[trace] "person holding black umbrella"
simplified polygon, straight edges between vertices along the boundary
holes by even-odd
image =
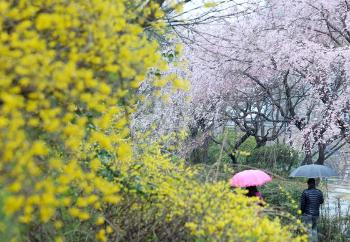
[[[334,177],[338,176],[337,172],[331,168],[324,165],[313,164],[309,164],[298,167],[291,172],[290,177],[302,177],[309,178],[307,182],[308,184],[308,189],[305,189],[302,194],[300,200],[300,208],[302,212],[302,219],[304,223],[308,225],[309,229],[310,241],[318,241],[317,234],[317,221],[319,216],[319,212],[320,206],[324,201],[323,194],[320,190],[316,189],[316,183],[315,178],[321,178]]]
[[[324,200],[323,193],[318,189],[316,189],[316,182],[314,178],[309,178],[307,182],[308,186],[308,189],[305,189],[302,194],[300,200],[300,209],[302,213],[302,220],[308,227],[311,241],[318,241],[317,236],[317,221],[319,217],[319,213],[320,205],[323,204]]]

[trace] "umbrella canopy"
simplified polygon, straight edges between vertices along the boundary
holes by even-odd
[[[239,187],[258,186],[259,186],[271,181],[272,179],[269,175],[264,172],[260,170],[245,170],[236,174],[231,178],[230,183],[231,186]]]
[[[309,165],[304,165],[299,167],[292,171],[289,177],[296,177],[315,178],[321,178],[338,176],[336,172],[332,169],[324,165],[311,164]]]

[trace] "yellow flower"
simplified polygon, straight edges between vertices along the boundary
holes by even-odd
[[[183,91],[188,91],[190,87],[190,85],[189,81],[186,80],[176,79],[173,82],[173,86],[178,89],[185,90]]]
[[[107,241],[106,231],[103,229],[99,230],[99,231],[96,236],[97,240],[104,242]]]
[[[117,204],[120,200],[120,197],[119,196],[115,196],[111,195],[109,196],[105,196],[104,199],[105,202],[113,204]]]
[[[30,215],[23,215],[19,217],[19,221],[23,223],[30,223],[32,220],[32,216]]]
[[[101,216],[99,217],[98,217],[95,223],[97,224],[95,225],[100,225],[104,224],[105,221],[103,217]]]
[[[122,160],[126,160],[131,159],[132,153],[132,148],[129,144],[125,143],[122,143],[118,148],[117,150],[118,158]]]
[[[57,229],[59,229],[63,227],[63,222],[59,220],[57,220],[56,222],[55,220],[54,227]]]
[[[57,237],[55,237],[55,242],[64,242],[64,241],[63,237],[59,236]]]
[[[22,186],[21,181],[17,181],[15,182],[8,187],[9,191],[15,192],[19,192],[21,190]]]
[[[22,196],[11,196],[5,199],[4,210],[5,214],[10,215],[11,215],[16,212],[21,208],[22,204],[24,204],[24,197]]]
[[[204,7],[209,8],[216,7],[217,5],[217,3],[213,2],[206,2],[204,5]]]
[[[90,163],[90,166],[93,171],[97,171],[101,166],[101,162],[97,159],[93,159]]]
[[[80,212],[78,217],[80,217],[78,218],[82,221],[88,220],[90,217],[89,213],[85,212]]]
[[[40,208],[40,217],[42,221],[43,222],[45,223],[49,221],[50,218],[54,215],[55,211],[56,210],[52,207],[44,206],[46,207],[42,206]]]
[[[106,231],[109,235],[111,232],[112,234],[113,230],[111,226],[107,226]]]
[[[45,143],[42,141],[36,141],[33,145],[31,150],[34,155],[46,155],[48,153],[48,149],[46,147]]]

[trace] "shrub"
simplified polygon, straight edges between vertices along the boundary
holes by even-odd
[[[295,215],[297,215],[300,197],[303,191],[306,187],[305,184],[297,181],[283,180],[276,178],[271,182],[266,184],[267,185],[262,186],[261,190],[266,200],[266,202],[280,209],[280,210],[287,211]]]
[[[276,144],[274,145],[261,147],[256,149],[252,151],[250,156],[248,158],[247,162],[252,165],[263,168],[268,168],[285,172],[289,172],[293,166],[297,165],[299,160],[299,155],[297,151],[290,147],[286,145],[282,144]]]
[[[265,200],[269,206],[267,213],[272,218],[280,218],[282,224],[289,224],[291,223],[301,225],[293,232],[296,234],[305,234],[306,230],[301,222],[301,212],[299,209],[299,205],[300,197],[303,191],[306,187],[305,184],[298,181],[283,180],[276,178],[273,181],[261,187],[260,191],[261,191],[263,195]]]
[[[235,153],[236,158],[238,163],[244,163],[249,155],[254,149],[256,147],[256,143],[254,138],[253,137],[249,137],[239,148]],[[212,141],[209,146],[208,151],[208,157],[209,163],[214,163],[217,161],[220,156],[221,148],[221,144],[218,144]],[[241,133],[236,131],[233,129],[228,127],[226,131],[227,133],[226,142],[234,145],[237,140],[241,135]],[[222,162],[225,163],[232,163],[231,159],[225,151],[223,151],[222,158]],[[224,139],[223,135],[219,135],[216,139],[222,143]],[[230,150],[230,146],[226,144],[225,146],[228,150],[232,152],[232,150]]]
[[[320,217],[318,223],[318,228],[320,236],[320,241],[327,241],[342,242],[349,241],[350,237],[350,206],[341,203],[341,198],[337,198],[337,200],[332,202],[335,204],[330,204],[330,201],[326,199],[325,203],[322,207]],[[332,209],[330,205],[334,205]],[[324,195],[327,197],[327,194]]]
[[[36,238],[42,241],[46,238],[60,238],[61,229],[67,220],[77,224],[95,223],[104,214],[100,211],[106,206],[118,204],[122,199],[120,192],[122,185],[105,179],[98,174],[103,165],[97,154],[101,149],[114,154],[110,166],[114,172],[126,172],[133,155],[133,146],[129,134],[128,117],[139,97],[134,93],[150,67],[165,68],[166,66],[157,50],[157,43],[148,40],[143,33],[142,23],[152,14],[159,15],[160,7],[152,2],[144,8],[137,8],[137,3],[130,4],[126,1],[22,1],[1,1],[0,6],[0,117],[0,169],[1,191],[5,194],[2,208],[7,218],[11,217],[23,224],[27,224],[29,239],[36,232]],[[99,239],[104,241],[106,232],[103,227],[97,225]]]

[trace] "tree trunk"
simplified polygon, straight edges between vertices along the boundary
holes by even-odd
[[[195,164],[202,163],[207,163],[209,159],[208,156],[208,150],[210,142],[209,143],[210,139],[209,137],[207,138],[206,138],[201,146],[195,148],[192,152],[190,158],[191,162]]]
[[[246,133],[244,135],[237,140],[234,146],[234,151],[236,151],[250,136],[250,134]]]
[[[305,157],[302,163],[302,165],[311,164],[312,164],[312,154],[309,152],[305,151]]]
[[[232,165],[233,164],[237,164],[237,160],[236,156],[232,153],[229,153],[228,156],[230,157]]]
[[[318,158],[316,162],[316,164],[318,164],[323,165],[325,161],[326,157],[325,159],[325,155],[326,145],[322,143],[318,143]]]
[[[302,163],[302,165],[308,164],[312,164],[312,152],[310,140],[309,133],[304,135],[305,141],[304,143],[305,157]]]
[[[259,138],[255,137],[256,143],[257,143],[256,148],[259,148],[265,146],[267,141],[266,138]]]
[[[228,150],[228,148],[224,146],[223,149],[227,155],[228,155],[231,160],[232,164],[236,164],[237,162],[237,158],[235,154],[235,153],[239,148],[250,136],[248,133],[246,133],[236,141],[234,145],[230,144],[230,142],[227,142],[230,148]],[[217,144],[221,144],[223,143],[216,140],[212,137],[210,138]]]

